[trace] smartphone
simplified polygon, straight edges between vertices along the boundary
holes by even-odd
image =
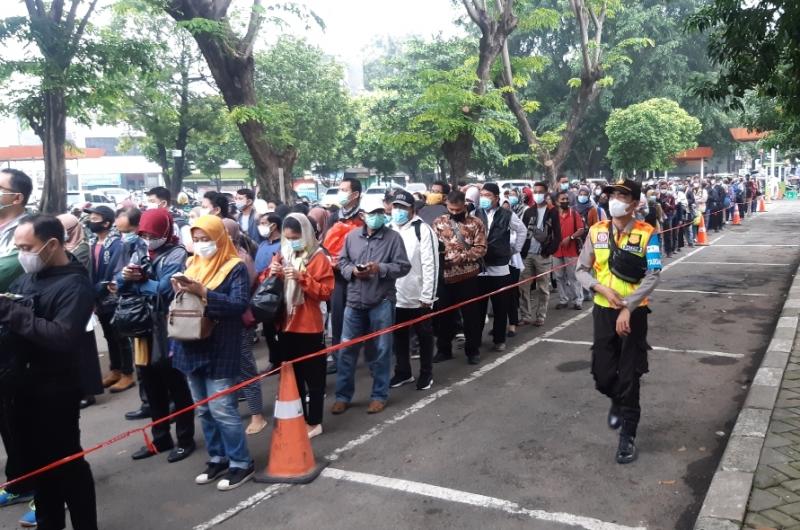
[[[23,296],[18,294],[12,293],[4,293],[0,296],[2,296],[6,298],[17,301],[17,300],[21,300],[25,297]]]
[[[179,272],[175,274],[171,277],[173,278],[180,282],[189,282],[192,280],[184,274]]]
[[[137,264],[130,264],[126,267],[129,269],[133,271],[138,271],[139,273],[142,269],[142,266]]]
[[[356,267],[357,270],[361,272],[365,271],[367,268],[368,267],[364,264],[357,264]]]

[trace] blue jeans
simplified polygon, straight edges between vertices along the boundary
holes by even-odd
[[[349,306],[345,308],[343,323],[342,342],[379,330],[392,326],[394,322],[394,302],[384,299],[380,304],[368,309],[356,309]],[[389,384],[391,375],[391,364],[393,337],[391,332],[372,339],[375,346],[375,352],[370,355],[369,349],[365,349],[369,367],[373,380],[371,399],[384,402],[388,399]],[[357,361],[362,344],[358,344],[341,350],[337,365],[336,400],[348,403],[352,400],[354,392],[354,380]]]
[[[216,463],[228,462],[230,467],[239,468],[248,468],[253,462],[248,450],[244,428],[238,410],[236,393],[230,393],[213,400],[197,408],[197,415],[200,419],[210,461]],[[193,400],[197,402],[236,384],[235,378],[210,379],[202,375],[190,374],[187,378]]]

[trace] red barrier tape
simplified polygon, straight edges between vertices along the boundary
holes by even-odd
[[[157,452],[147,433],[153,426],[170,421],[177,416],[191,411],[213,400],[237,391],[249,385],[262,380],[280,371],[280,366],[270,371],[258,375],[221,391],[191,405],[145,425],[118,434],[111,438],[82,451],[55,461],[45,466],[0,484],[0,490],[29,479],[83,457],[116,443],[138,433],[143,435],[145,445],[152,451]],[[341,343],[324,348],[316,352],[288,361],[282,364],[293,364],[324,355],[365,342],[379,336],[383,335],[460,308],[472,303],[489,298],[495,294],[513,289],[576,263],[577,258],[549,270],[494,291],[424,315]],[[693,220],[688,222],[659,232],[659,234],[693,224]],[[737,204],[750,204],[749,201],[744,203],[734,203],[728,207],[708,213],[712,215],[727,210]]]

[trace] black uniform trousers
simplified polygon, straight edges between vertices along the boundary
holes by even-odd
[[[170,413],[170,402],[174,402],[175,410],[181,410],[194,403],[184,375],[167,361],[140,367],[151,413],[151,419],[156,420],[165,417]],[[177,445],[184,448],[190,447],[193,443],[195,431],[194,412],[189,411],[175,417]],[[174,447],[170,431],[170,421],[165,421],[152,427],[153,444],[159,452],[167,451]]]
[[[410,337],[412,328],[418,338],[420,357],[420,376],[432,374],[433,343],[434,339],[432,319],[428,318],[410,326],[398,329],[393,332],[395,361],[395,376],[409,378],[413,375],[410,360]],[[428,314],[432,310],[425,308],[404,308],[396,307],[395,323],[398,324],[412,320]]]
[[[511,298],[510,290],[499,292],[497,291],[511,284],[511,274],[501,276],[479,276],[480,295],[494,294],[488,298],[484,298],[478,302],[480,310],[480,317],[479,324],[481,337],[483,336],[489,301],[491,298],[493,313],[493,325],[492,332],[494,344],[498,344],[505,343]]]
[[[479,302],[473,302],[461,307],[459,311],[463,320],[463,330],[465,337],[465,355],[470,356],[479,355],[482,328]],[[443,285],[441,298],[437,303],[437,311],[477,297],[482,293],[477,276],[459,282]],[[439,316],[439,328],[437,332],[437,352],[447,355],[452,355],[452,341],[456,332],[456,311],[449,311]]]
[[[593,310],[594,338],[592,349],[592,372],[597,390],[610,398],[613,404],[619,408],[622,419],[622,433],[635,438],[641,412],[640,405],[640,376],[648,372],[647,349],[647,332],[649,308],[645,306],[637,308],[631,312],[630,323],[631,333],[623,338],[616,333],[616,323],[620,310],[595,305]]]

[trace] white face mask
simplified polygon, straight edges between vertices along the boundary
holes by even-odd
[[[621,200],[615,199],[610,199],[608,204],[609,208],[610,215],[616,218],[621,217],[625,217],[628,213],[629,205]]]
[[[270,235],[271,231],[271,226],[269,225],[259,225],[258,227],[258,231],[261,237],[266,238]]]
[[[156,250],[163,246],[166,242],[167,238],[161,238],[159,239],[145,240],[147,246],[149,250]]]
[[[545,195],[543,194],[533,194],[533,198],[535,203],[538,204],[543,204],[545,201]]]
[[[18,260],[25,273],[34,274],[39,272],[45,268],[46,264],[44,260],[40,255],[49,243],[49,241],[37,252],[24,251],[20,250],[18,254]]]
[[[211,215],[211,210],[208,208],[203,208],[200,210],[200,214],[201,216],[206,215]]]
[[[215,255],[217,251],[216,243],[212,241],[206,242],[194,242],[193,247],[194,253],[202,258],[209,259]]]
[[[235,201],[235,204],[238,210],[243,210],[247,205],[246,201]]]

